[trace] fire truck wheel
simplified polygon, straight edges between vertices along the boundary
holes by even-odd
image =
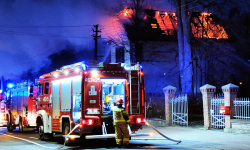
[[[12,133],[13,129],[12,130],[9,124],[7,125],[7,129],[10,133],[11,131]]]
[[[44,130],[43,123],[41,120],[38,126],[39,139],[42,140],[44,140]]]
[[[23,131],[22,118],[20,116],[19,121],[19,132],[23,132]]]
[[[70,131],[70,126],[69,122],[65,122],[64,124],[63,131],[63,135],[68,135]],[[69,145],[69,138],[64,137],[64,141],[65,145]]]
[[[10,119],[11,115],[9,114],[7,114],[6,118],[7,116],[7,129],[9,132],[13,131],[13,128],[11,128],[11,124]]]

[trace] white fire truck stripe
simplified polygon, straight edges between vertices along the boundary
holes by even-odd
[[[44,146],[35,142],[21,138],[10,135],[6,134],[1,134],[4,135],[9,136],[13,138],[19,139],[33,144],[46,148],[53,149],[59,149],[63,147],[64,147],[64,145],[59,147],[50,147]]]

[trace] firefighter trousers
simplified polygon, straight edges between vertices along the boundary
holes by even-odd
[[[119,145],[123,145],[121,144],[125,145],[129,145],[129,132],[127,126],[127,124],[122,122],[123,123],[118,122],[117,124],[116,122],[114,126],[115,130],[115,134],[116,144]]]

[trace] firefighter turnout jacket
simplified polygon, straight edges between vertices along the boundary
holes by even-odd
[[[129,132],[127,126],[127,124],[130,124],[130,120],[129,120],[127,111],[123,108],[120,108],[116,106],[113,109],[113,119],[115,131],[116,137],[115,135],[116,140],[116,144],[119,145],[128,145],[129,143]]]

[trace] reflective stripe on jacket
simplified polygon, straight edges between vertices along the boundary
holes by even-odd
[[[127,111],[123,108],[118,108],[116,105],[113,109],[113,118],[114,122],[126,122],[130,123],[130,120],[128,120],[126,121],[123,116],[126,115],[128,115]]]

